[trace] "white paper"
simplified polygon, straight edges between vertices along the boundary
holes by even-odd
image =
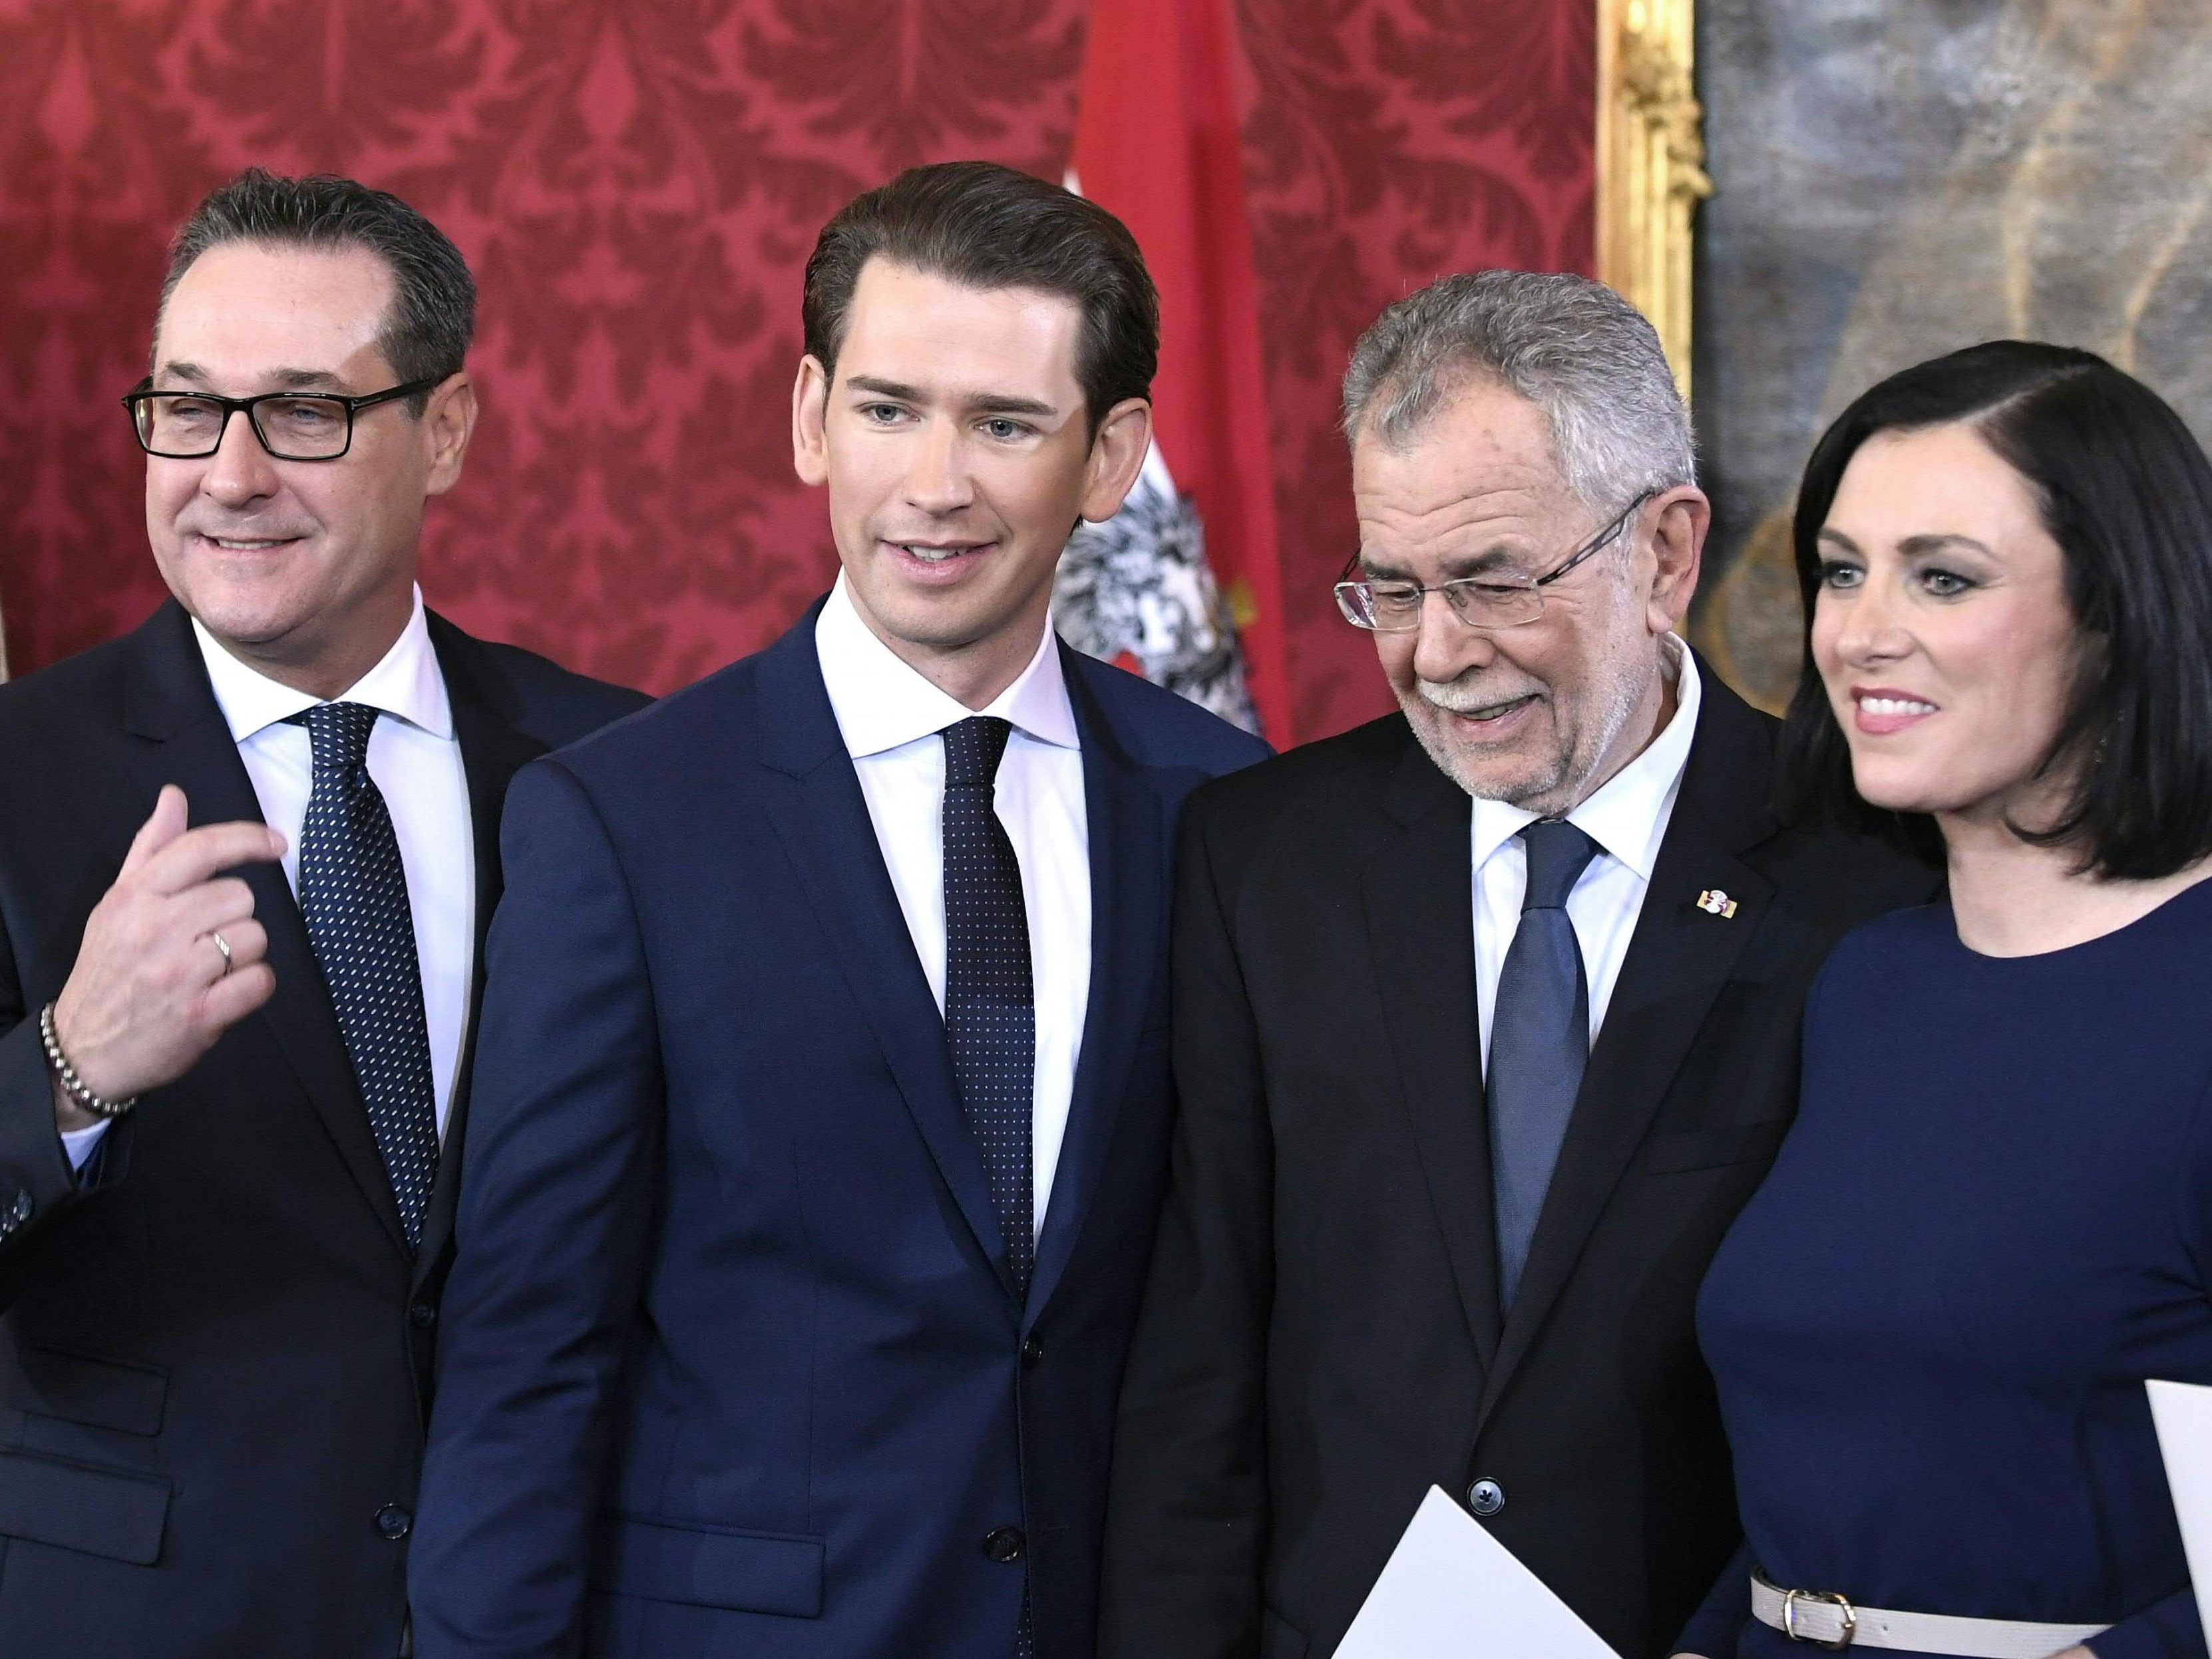
[[[2154,1380],[2146,1384],[2203,1626],[2212,1641],[2212,1387]]]
[[[1437,1488],[1431,1488],[1337,1652],[1337,1659],[1619,1659],[1613,1650],[1481,1525]]]

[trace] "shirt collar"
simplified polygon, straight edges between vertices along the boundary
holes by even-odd
[[[1651,876],[1695,732],[1701,701],[1700,678],[1692,653],[1671,635],[1667,641],[1676,698],[1676,709],[1666,727],[1623,769],[1567,815],[1568,821],[1584,831],[1604,851],[1648,884]],[[1473,860],[1477,869],[1538,815],[1507,803],[1477,798],[1474,802]]]
[[[337,701],[364,703],[395,716],[441,738],[452,739],[453,728],[449,697],[428,630],[426,612],[418,586],[409,622],[383,658]],[[317,705],[322,700],[264,675],[234,655],[194,617],[191,624],[217,702],[234,741],[242,743],[258,732]]]
[[[854,759],[880,753],[932,735],[977,713],[1006,720],[1033,738],[1062,748],[1080,749],[1079,740],[1049,615],[1036,653],[1018,678],[983,710],[972,711],[929,681],[890,650],[859,616],[842,573],[816,623],[816,643],[826,690],[848,752]]]

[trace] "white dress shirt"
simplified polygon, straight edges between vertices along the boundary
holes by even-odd
[[[1079,740],[1049,619],[1034,657],[1015,682],[981,712],[968,709],[896,656],[861,620],[842,575],[816,623],[816,642],[825,685],[914,946],[941,1012],[946,975],[942,815],[945,776],[941,730],[978,713],[1006,720],[1013,728],[996,775],[995,806],[1020,866],[1030,948],[1036,1036],[1033,1091],[1033,1224],[1042,1231],[1066,1125],[1089,995],[1091,952],[1088,823]]]
[[[445,1130],[468,1018],[476,935],[476,852],[466,776],[447,695],[417,589],[410,622],[382,659],[336,701],[366,703],[385,712],[370,737],[366,764],[389,811],[404,870],[421,975],[440,1134]],[[289,718],[321,701],[259,673],[232,654],[195,619],[192,625],[219,707],[234,739],[266,822],[287,838],[283,869],[296,894],[299,843],[311,791],[313,766],[310,733]],[[82,1168],[106,1124],[63,1136],[73,1168]]]
[[[1677,705],[1670,722],[1637,757],[1565,817],[1597,844],[1598,850],[1571,892],[1565,906],[1583,957],[1588,989],[1589,1039],[1595,1045],[1638,917],[1676,800],[1696,726],[1701,697],[1698,671],[1689,651],[1670,635],[1668,638]],[[1504,802],[1479,799],[1473,802],[1472,849],[1474,890],[1474,943],[1480,1035],[1486,1075],[1499,981],[1505,957],[1518,927],[1526,887],[1526,855],[1519,831],[1538,816]]]

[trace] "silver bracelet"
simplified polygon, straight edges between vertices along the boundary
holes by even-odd
[[[55,1003],[50,1002],[43,1007],[40,1018],[40,1037],[49,1065],[65,1093],[83,1110],[104,1119],[115,1119],[130,1113],[138,1103],[139,1097],[133,1096],[119,1100],[111,1100],[91,1091],[77,1074],[60,1047],[55,1026]]]

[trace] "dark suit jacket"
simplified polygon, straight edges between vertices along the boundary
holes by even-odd
[[[508,897],[494,932],[465,1185],[412,1583],[418,1650],[427,1659],[575,1654],[707,1659],[1008,1659],[1026,1582],[1043,1659],[1088,1656],[1114,1397],[1164,1182],[1169,1094],[1165,969],[1170,850],[1183,796],[1197,782],[1263,755],[1260,743],[1134,676],[1061,649],[1082,748],[1094,918],[1090,997],[1067,1129],[1025,1305],[1014,1296],[981,1156],[957,1101],[942,1022],[903,919],[821,677],[811,616],[776,645],[519,777],[508,813]]]
[[[185,614],[172,603],[132,634],[0,690],[0,1215],[16,1218],[0,1242],[0,1643],[9,1659],[389,1659],[401,1649],[405,1545],[427,1407],[436,1291],[459,1170],[466,1102],[456,1095],[422,1250],[411,1257],[324,984],[289,887],[274,863],[247,870],[279,986],[270,1004],[228,1032],[195,1068],[110,1129],[81,1189],[60,1148],[36,1015],[67,980],[87,921],[164,783],[185,788],[194,823],[259,817],[258,801],[213,695]],[[475,834],[479,934],[501,890],[496,834],[506,785],[519,765],[645,701],[514,648],[477,641],[431,617],[465,766]]]
[[[1705,671],[1702,710],[1680,796],[1583,1083],[1510,1317],[1501,1322],[1474,969],[1469,799],[1424,756],[1402,716],[1388,718],[1200,791],[1185,821],[1176,921],[1174,1046],[1181,1100],[1171,1188],[1121,1402],[1109,1510],[1101,1650],[1110,1659],[1320,1659],[1334,1651],[1430,1484],[1461,1499],[1482,1479],[1504,1490],[1490,1529],[1628,1659],[1662,1655],[1738,1541],[1728,1449],[1692,1330],[1692,1303],[1708,1258],[1774,1152],[1796,1106],[1801,999],[1834,939],[1867,916],[1925,897],[1935,878],[1863,839],[1778,826],[1768,811],[1774,726]],[[1708,888],[1735,902],[1732,918],[1697,907]]]

